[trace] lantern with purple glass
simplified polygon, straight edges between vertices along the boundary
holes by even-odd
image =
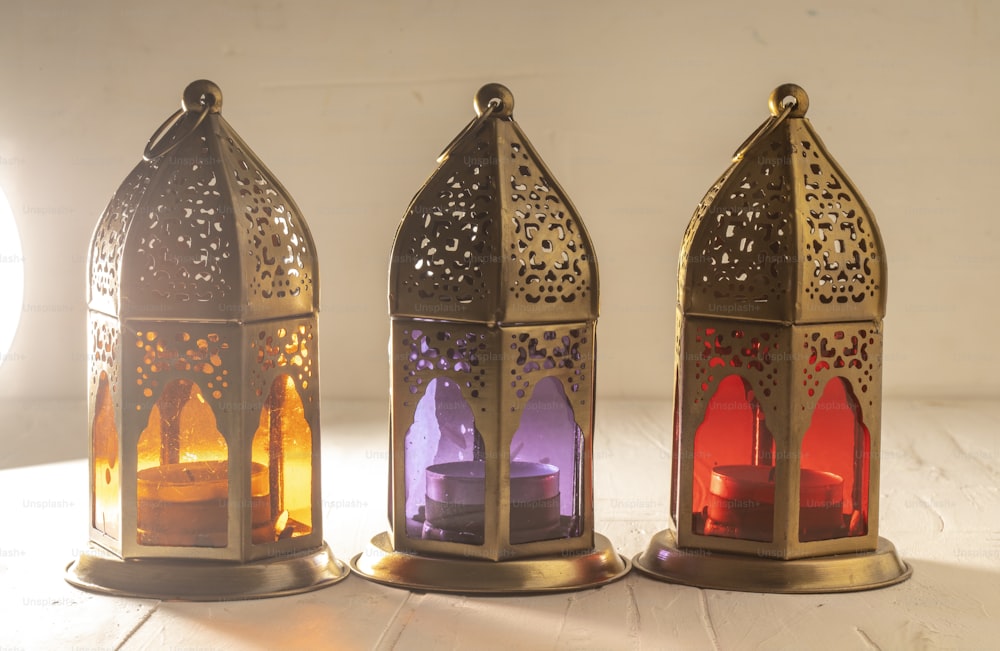
[[[390,531],[377,536],[353,564],[361,574],[377,581],[418,589],[458,592],[536,592],[594,587],[620,577],[629,567],[604,537],[594,533],[592,469],[595,328],[598,311],[598,271],[590,239],[573,206],[512,118],[513,98],[508,88],[491,83],[475,94],[476,117],[444,151],[438,168],[413,200],[397,232],[390,269],[391,442]]]

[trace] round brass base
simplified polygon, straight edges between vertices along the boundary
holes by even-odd
[[[342,580],[350,573],[345,564],[335,559],[325,542],[320,548],[293,555],[242,563],[207,560],[172,559],[123,559],[92,544],[79,558],[67,567],[65,575],[67,582],[84,590],[110,595],[171,600],[204,601],[225,601],[283,596],[322,588]]]
[[[892,543],[880,537],[876,551],[787,560],[783,560],[704,550],[690,550],[677,547],[673,530],[664,530],[654,536],[645,552],[635,557],[634,564],[638,570],[653,578],[696,587],[738,591],[777,593],[821,593],[859,591],[884,587],[904,581],[912,575],[912,568],[900,559]]]
[[[430,556],[394,551],[388,533],[384,532],[375,536],[364,552],[352,558],[351,567],[362,577],[383,584],[420,591],[472,594],[517,594],[571,591],[597,587],[621,578],[631,567],[629,560],[619,555],[606,537],[595,533],[595,548],[584,552],[499,561],[459,557]]]

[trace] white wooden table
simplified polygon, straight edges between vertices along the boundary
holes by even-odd
[[[1000,638],[1000,402],[889,401],[884,408],[880,530],[915,568],[912,580],[892,588],[852,594],[791,596],[701,590],[654,581],[634,573],[601,589],[559,595],[479,598],[414,593],[373,584],[354,575],[328,589],[284,598],[242,602],[188,603],[104,597],[77,591],[62,580],[63,569],[86,543],[87,483],[85,409],[82,403],[0,404],[2,465],[37,461],[35,448],[66,461],[0,470],[0,651],[19,649],[441,649],[998,649]],[[595,448],[596,524],[628,557],[634,556],[667,521],[670,408],[665,402],[600,401]],[[387,408],[383,402],[325,403],[323,414],[323,476],[326,538],[339,558],[347,559],[385,527]]]

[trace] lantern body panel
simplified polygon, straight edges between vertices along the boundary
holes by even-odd
[[[392,371],[392,458],[403,467],[394,471],[391,501],[393,542],[399,549],[448,549],[450,545],[483,545],[485,522],[495,522],[496,505],[486,502],[485,494],[491,481],[495,492],[496,467],[499,461],[495,446],[488,456],[483,431],[495,445],[498,419],[489,409],[490,400],[499,393],[499,367],[490,354],[497,349],[497,330],[478,324],[397,318],[392,321],[390,356],[394,361]],[[427,468],[436,464],[474,461],[489,463],[481,486],[469,488],[463,503],[456,500],[450,513],[441,513],[452,526],[441,526],[437,536],[429,533],[435,522],[429,523],[428,537],[424,537],[423,530],[426,518]],[[491,519],[487,514],[488,508],[494,511]],[[482,500],[474,499],[473,492]]]
[[[499,560],[549,553],[552,549],[588,549],[593,545],[592,505],[589,458],[593,417],[593,323],[498,327],[464,323],[394,318],[392,336],[393,381],[392,458],[402,460],[403,472],[394,471],[391,513],[393,544],[397,549],[456,554]]]
[[[558,506],[559,522],[553,531],[519,535],[513,513],[510,524],[512,540],[581,537],[582,548],[591,548],[593,539],[592,504],[592,436],[593,430],[596,321],[587,322],[507,327],[503,329],[504,343],[510,354],[506,356],[503,372],[505,397],[503,403],[510,408],[502,413],[506,422],[504,443],[513,462],[548,464],[558,469],[558,501],[549,493],[512,495],[517,488],[517,480],[511,481],[512,503],[540,504],[552,498]]]
[[[240,561],[242,554],[239,543],[243,522],[230,522],[228,503],[242,504],[250,501],[249,486],[244,487],[236,470],[246,451],[240,432],[240,412],[223,408],[243,401],[242,387],[232,379],[242,376],[240,327],[235,324],[122,319],[124,383],[127,392],[123,399],[123,494],[125,505],[125,530],[134,534],[122,540],[126,557],[185,555],[195,553]]]
[[[792,326],[746,321],[690,317],[683,319],[677,385],[687,407],[678,413],[679,477],[674,486],[675,519],[679,545],[724,551],[745,551],[750,545],[754,554],[776,558],[791,558],[874,549],[877,542],[877,515],[870,512],[877,499],[877,444],[880,414],[877,403],[868,397],[871,384],[881,376],[881,337],[875,322]],[[843,383],[839,401],[820,401],[830,381]],[[845,414],[851,430],[834,441],[817,441],[843,431]],[[819,475],[833,472],[846,482],[830,487],[831,478]],[[770,469],[756,479],[748,466]],[[822,424],[841,417],[832,430]]]
[[[244,553],[249,560],[256,560],[313,548],[323,544],[322,534],[320,429],[318,361],[319,357],[317,316],[313,314],[246,324],[243,334],[247,356],[245,397],[242,430],[244,439],[251,442],[251,465],[257,464],[267,466],[272,531],[254,529],[249,544],[243,536]],[[244,528],[250,526],[244,509]]]
[[[121,427],[122,423],[121,390],[122,378],[121,374],[122,344],[117,319],[91,310],[88,315],[90,332],[88,339],[90,385],[88,407],[91,432],[90,471],[90,489],[91,511],[90,531],[91,539],[113,552],[121,554],[122,495],[121,478]]]
[[[119,442],[116,449],[123,481],[120,488],[124,503],[124,530],[138,532],[132,537],[113,537],[94,518],[93,533],[100,544],[128,557],[161,557],[188,556],[198,546],[197,554],[245,561],[270,556],[276,544],[284,553],[320,545],[318,380],[316,373],[315,315],[247,324],[125,320],[120,357],[124,370],[111,401]],[[140,479],[154,468],[171,465],[183,473],[182,464],[224,461],[231,467],[251,468],[263,476],[214,488],[206,484],[202,523],[190,522],[199,511],[177,504],[173,511],[149,492],[151,482]],[[187,518],[190,535],[146,536],[139,520],[149,520],[143,509],[155,503],[160,515],[179,525]],[[95,350],[93,356],[98,387],[92,395],[92,422],[101,422],[103,377],[118,378],[117,363],[99,361],[104,354]],[[95,337],[107,337],[116,330],[116,319],[92,312]],[[285,406],[288,425],[276,424],[274,442],[270,442],[268,414]],[[103,495],[98,473],[109,453],[95,453],[95,495]],[[286,511],[290,512],[279,535],[262,528]],[[233,474],[216,468],[205,480],[224,481]],[[191,502],[191,489],[163,488],[158,492],[184,490],[190,494],[177,500]],[[280,477],[270,468],[277,463],[284,467]],[[107,500],[94,498],[95,508]],[[287,509],[279,495],[290,501]]]

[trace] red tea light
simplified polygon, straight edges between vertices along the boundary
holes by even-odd
[[[709,501],[706,510],[705,534],[761,541],[771,541],[773,537],[775,494],[774,468],[769,466],[733,465],[713,468],[709,489]],[[843,511],[843,479],[835,474],[802,468],[800,476],[800,525],[811,534],[811,540],[843,535],[844,524]]]
[[[224,547],[227,545],[229,493],[228,460],[207,460],[161,465],[138,471],[137,499],[137,521],[139,542],[146,545],[175,546]],[[254,539],[274,539],[274,528],[270,520],[270,500],[268,467],[253,462],[251,472],[252,519]]]
[[[423,538],[465,542],[482,540],[485,526],[485,461],[461,461],[431,465],[427,469],[426,515],[423,531]],[[535,539],[559,528],[560,522],[559,468],[549,464],[518,461],[511,461],[510,466],[510,534],[512,544]]]

